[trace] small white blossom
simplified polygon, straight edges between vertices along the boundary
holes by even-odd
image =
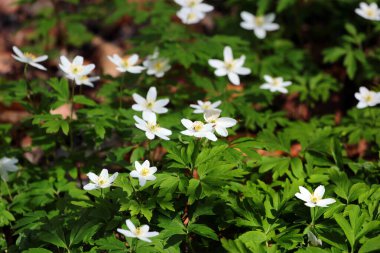
[[[337,201],[331,198],[323,199],[322,199],[325,192],[325,186],[321,185],[317,187],[313,193],[310,192],[305,188],[301,186],[299,188],[300,192],[295,194],[296,197],[306,202],[305,205],[309,207],[313,207],[317,206],[322,207],[327,207],[328,205],[336,202]]]
[[[206,110],[205,115],[204,113],[204,118],[206,122],[212,124],[213,127],[216,132],[220,135],[224,137],[228,136],[228,132],[227,129],[236,125],[237,121],[234,119],[226,117],[220,117],[221,111],[219,110],[214,110],[210,109],[212,110]]]
[[[197,101],[198,104],[191,104],[190,107],[195,108],[194,113],[199,114],[204,113],[206,110],[217,109],[217,108],[221,103],[221,101],[217,101],[213,103],[209,102],[211,101],[206,101],[204,102],[200,100]]]
[[[174,1],[182,7],[177,13],[177,15],[181,20],[184,24],[194,24],[199,22],[205,17],[206,13],[211,11],[215,8],[213,6],[203,3],[203,0],[176,0]]]
[[[90,87],[94,87],[94,86],[93,82],[96,81],[100,80],[100,78],[99,76],[89,77],[86,75],[82,75],[84,76],[76,77],[75,80],[76,85],[85,85]]]
[[[278,77],[274,78],[268,75],[265,75],[264,78],[266,82],[259,87],[262,89],[268,89],[272,92],[276,92],[277,91],[283,93],[288,93],[288,91],[286,87],[292,84],[292,82],[288,81],[284,81],[282,77]]]
[[[147,93],[146,99],[139,95],[135,93],[132,95],[134,100],[137,103],[132,106],[132,110],[138,111],[142,111],[143,115],[147,112],[151,112],[159,114],[167,113],[168,109],[164,107],[169,103],[169,99],[161,99],[157,100],[157,91],[155,87],[150,87],[150,88]]]
[[[317,246],[315,247],[322,246],[322,241],[315,236],[317,235],[314,235],[310,230],[307,232],[308,240],[312,246]]]
[[[126,224],[129,230],[122,229],[118,228],[117,231],[122,234],[126,237],[137,238],[144,241],[149,242],[153,242],[149,239],[148,238],[157,236],[159,233],[155,231],[149,232],[149,226],[147,225],[143,225],[139,227],[136,228],[134,224],[129,220],[130,219],[126,220]]]
[[[18,159],[14,158],[13,158],[4,157],[0,159],[0,175],[3,180],[6,181],[8,180],[8,172],[14,172],[18,170],[19,169],[16,164],[17,162],[18,164]]]
[[[151,140],[152,140],[157,136],[162,139],[167,140],[169,140],[168,136],[172,134],[172,132],[168,129],[160,127],[157,123],[157,121],[156,114],[148,111],[143,114],[143,119],[139,118],[138,116],[134,116],[135,122],[136,120],[135,126],[141,130],[145,131],[146,137]]]
[[[375,106],[380,103],[380,92],[376,92],[368,90],[367,88],[362,86],[362,87],[359,88],[359,92],[355,93],[355,98],[360,102],[357,104],[357,108],[361,109],[367,107],[371,107]]]
[[[240,85],[240,80],[239,75],[248,75],[252,72],[249,68],[243,67],[245,60],[245,55],[243,55],[239,58],[238,59],[234,59],[231,47],[227,46],[224,49],[224,61],[215,59],[211,59],[208,61],[209,65],[216,69],[214,73],[215,73],[216,76],[225,76],[227,75],[232,84],[236,85]]]
[[[369,20],[378,21],[380,20],[380,10],[377,4],[373,2],[373,3],[368,4],[364,2],[361,2],[359,5],[360,8],[356,8],[355,11],[355,13],[364,18]]]
[[[143,164],[141,164],[137,161],[135,161],[135,170],[134,170],[130,173],[131,177],[138,178],[140,187],[141,186],[144,186],[146,183],[146,181],[151,181],[156,179],[157,178],[153,175],[157,170],[157,168],[155,167],[150,167],[150,163],[147,159]]]
[[[248,12],[244,11],[242,12],[241,13],[241,17],[244,21],[240,24],[243,29],[249,30],[253,30],[257,38],[262,39],[266,38],[266,32],[269,31],[274,31],[279,29],[279,25],[273,22],[275,18],[275,14],[271,13],[263,16],[256,16]]]
[[[143,62],[143,66],[146,67],[148,76],[149,75],[154,75],[158,78],[163,77],[165,73],[169,70],[170,70],[171,66],[169,63],[169,59],[163,57],[159,57],[159,53],[158,49],[156,49],[153,55],[149,55],[145,61]]]
[[[180,132],[183,134],[189,136],[193,136],[198,138],[202,138],[204,137],[210,140],[215,141],[217,140],[217,138],[213,132],[213,125],[211,124],[204,124],[204,123],[200,121],[196,121],[192,122],[192,121],[187,119],[183,119],[182,118],[181,123],[188,129]]]
[[[122,58],[119,55],[115,54],[111,56],[108,56],[108,58],[112,63],[116,65],[116,69],[121,72],[127,72],[135,74],[138,74],[142,72],[145,68],[137,65],[139,60],[139,56],[136,54]]]
[[[38,56],[38,57],[31,53],[27,52],[23,53],[20,49],[15,46],[12,47],[12,48],[15,54],[14,56],[12,53],[12,57],[18,61],[28,64],[34,67],[44,71],[48,70],[42,65],[38,63],[41,62],[42,62],[48,59],[48,56],[46,55]]]
[[[108,171],[107,169],[103,169],[100,174],[99,176],[91,172],[87,174],[88,177],[92,183],[89,183],[82,188],[85,190],[92,190],[102,188],[107,188],[111,186],[119,174],[117,172],[115,173],[111,176],[109,176]]]
[[[84,60],[82,56],[76,56],[71,63],[65,56],[61,56],[60,58],[60,62],[59,67],[65,74],[68,79],[75,80],[75,81],[80,79],[84,76],[87,76],[95,67],[95,65],[93,64],[84,65]]]

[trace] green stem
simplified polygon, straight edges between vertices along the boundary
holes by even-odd
[[[33,96],[32,90],[28,81],[28,77],[27,72],[28,68],[28,64],[25,64],[24,69],[24,76],[26,85],[27,93],[27,98],[33,109],[34,109],[34,104],[32,100],[32,94]]]
[[[317,211],[316,208],[318,207],[312,207],[314,208],[310,208],[311,216],[312,220],[311,225],[313,228],[315,224],[316,213]]]
[[[123,93],[124,81],[126,74],[123,74],[121,78],[121,82],[119,88],[119,111],[122,107],[122,103]]]
[[[73,118],[74,104],[73,99],[74,101],[75,85],[74,81],[73,80],[72,85],[71,94],[69,102],[70,110],[70,115],[69,122],[70,140],[70,150],[72,153],[74,145],[73,134],[73,128],[72,124]]]
[[[3,181],[5,184],[5,186],[7,190],[10,200],[13,201],[13,198],[10,191],[7,181],[3,180]]]

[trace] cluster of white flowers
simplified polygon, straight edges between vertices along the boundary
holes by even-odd
[[[86,85],[90,87],[94,87],[93,83],[92,82],[100,79],[98,76],[94,77],[88,77],[89,74],[95,69],[95,65],[93,64],[84,65],[84,58],[81,56],[76,56],[71,63],[65,56],[61,56],[60,58],[60,62],[59,67],[65,74],[66,78],[71,79],[69,80],[74,80],[77,85]]]
[[[200,22],[205,17],[207,12],[211,12],[214,8],[213,6],[203,3],[203,0],[174,0],[177,4],[181,6],[181,8],[177,13],[177,15],[181,20],[184,24],[194,24]]]
[[[0,175],[2,180],[7,181],[8,181],[8,172],[14,172],[18,170],[19,169],[16,164],[18,163],[18,159],[14,158],[12,158],[4,157],[0,159]]]
[[[169,136],[173,133],[170,130],[162,127],[157,123],[157,118],[156,114],[162,114],[167,112],[169,110],[165,106],[169,103],[169,99],[163,99],[157,100],[157,91],[155,87],[151,87],[148,91],[146,99],[137,94],[133,94],[133,98],[136,103],[132,107],[133,110],[138,111],[142,111],[142,119],[135,115],[134,118],[136,122],[135,126],[141,130],[145,132],[147,139],[151,140],[155,138],[155,136],[165,140],[169,140]]]
[[[133,54],[129,56],[121,57],[116,54],[111,55],[113,56],[108,56],[108,59],[114,64],[115,64],[118,71],[123,73],[126,72],[134,74],[139,74],[146,70],[148,75],[154,75],[158,78],[163,77],[166,72],[171,68],[168,58],[162,57],[159,56],[159,50],[156,48],[153,54],[148,56],[143,62],[143,66],[138,65],[140,61],[139,55]]]
[[[228,136],[227,128],[233,127],[237,122],[236,120],[231,118],[225,117],[220,117],[222,111],[216,108],[220,105],[220,101],[213,103],[206,101],[207,102],[198,101],[198,105],[192,104],[191,107],[195,109],[193,113],[203,113],[205,123],[201,121],[192,121],[188,119],[182,119],[181,121],[182,125],[187,129],[181,132],[183,135],[192,136],[199,138],[206,138],[212,141],[218,140],[214,132],[215,132],[221,136],[226,137]]]
[[[91,182],[83,186],[84,190],[89,190],[102,189],[110,187],[114,182],[118,176],[117,172],[110,176],[107,169],[103,169],[99,176],[91,172],[87,174],[87,175]],[[127,237],[136,238],[148,242],[152,242],[148,238],[156,236],[160,233],[156,232],[149,232],[149,225],[143,225],[137,228],[136,228],[132,222],[128,219],[126,220],[126,224],[129,230],[117,229],[117,231]],[[150,167],[149,161],[145,161],[141,166],[136,160],[135,165],[136,170],[132,171],[130,175],[139,179],[140,186],[144,186],[147,181],[156,179],[153,174],[157,171],[157,167]],[[1,159],[0,162],[0,171],[2,171],[1,168]]]
[[[361,109],[363,108],[377,106],[375,105],[380,104],[380,92],[376,92],[368,90],[367,88],[362,86],[362,87],[359,88],[359,92],[355,93],[355,98],[360,102],[357,104],[357,108]]]

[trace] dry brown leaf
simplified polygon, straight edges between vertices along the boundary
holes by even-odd
[[[65,119],[70,118],[71,114],[72,105],[70,104],[64,104],[59,107],[53,110],[50,110],[50,114],[55,115],[61,115],[63,119]],[[73,116],[73,120],[76,120],[77,118],[77,116],[74,109]]]

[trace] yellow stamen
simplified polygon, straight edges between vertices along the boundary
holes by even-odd
[[[194,131],[198,132],[198,131],[202,130],[202,129],[204,125],[202,122],[198,121],[196,121],[195,123],[194,121],[193,127]]]
[[[36,58],[36,56],[34,54],[27,52],[23,54],[25,55],[24,56],[27,58],[32,59],[32,60]]]
[[[149,173],[150,172],[148,168],[144,168],[142,169],[140,174],[143,176],[147,176]]]
[[[257,16],[259,17],[255,17],[255,22],[257,26],[263,26],[265,22],[264,23],[264,18],[261,16]]]

